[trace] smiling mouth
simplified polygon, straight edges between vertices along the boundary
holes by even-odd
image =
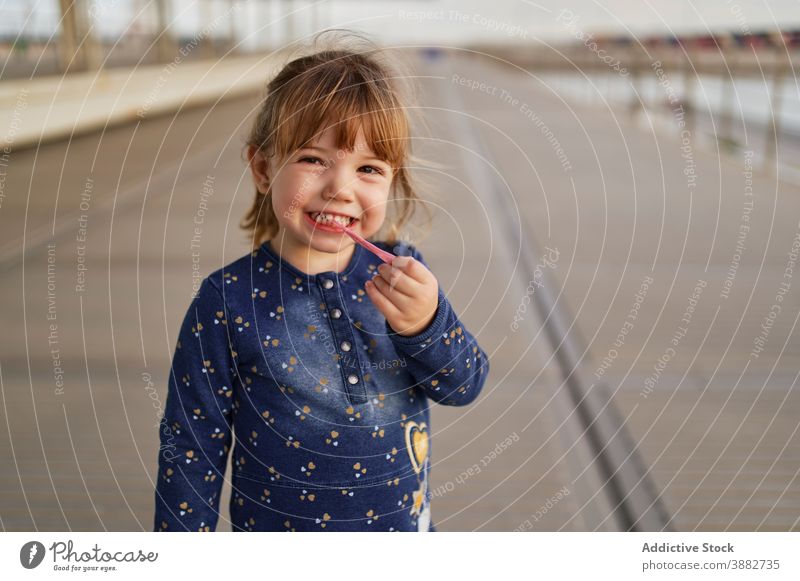
[[[308,212],[307,215],[315,223],[322,226],[334,227],[337,225],[349,227],[357,222],[358,219],[337,214],[332,214],[321,212]]]

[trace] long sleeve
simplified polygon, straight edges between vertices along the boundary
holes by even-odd
[[[154,525],[156,531],[198,531],[215,530],[219,514],[218,507],[232,436],[232,414],[236,376],[235,371],[235,349],[229,341],[228,312],[221,294],[210,278],[205,278],[181,325],[171,368],[165,412],[160,424],[160,439]]]
[[[466,406],[477,398],[486,380],[489,370],[489,361],[487,356],[460,320],[440,286],[438,293],[438,308],[433,320],[427,328],[414,336],[403,336],[396,333],[387,322],[386,330],[398,353],[406,357],[408,369],[420,389],[436,402],[447,405]],[[412,256],[426,266],[421,254],[414,246],[408,245]]]

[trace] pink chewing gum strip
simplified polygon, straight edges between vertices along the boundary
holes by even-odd
[[[331,222],[334,226],[343,230],[347,234],[356,242],[379,257],[382,260],[386,263],[391,265],[395,257],[396,256],[379,248],[365,239],[349,228],[336,223],[337,222]]]

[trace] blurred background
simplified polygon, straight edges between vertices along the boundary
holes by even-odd
[[[357,30],[400,52],[412,66],[424,120],[412,144],[416,154],[445,168],[414,168],[429,187],[422,195],[435,215],[432,229],[409,231],[460,315],[493,362],[483,395],[469,408],[433,409],[432,517],[440,530],[524,531],[572,530],[787,531],[800,529],[800,345],[795,327],[800,316],[800,86],[796,65],[800,49],[800,11],[796,0],[680,0],[657,4],[619,0],[397,1],[393,2],[245,0],[4,0],[0,6],[0,317],[0,461],[0,525],[3,530],[151,530],[159,422],[177,333],[197,279],[250,251],[250,243],[237,225],[254,193],[242,155],[244,139],[268,79],[301,44],[328,27]],[[229,530],[226,482],[218,530]]]

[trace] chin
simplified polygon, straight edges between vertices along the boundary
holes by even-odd
[[[331,238],[323,234],[316,233],[309,237],[308,245],[315,250],[322,252],[326,252],[336,254],[349,247],[355,243],[345,233],[342,238]],[[327,239],[322,239],[324,235]]]

